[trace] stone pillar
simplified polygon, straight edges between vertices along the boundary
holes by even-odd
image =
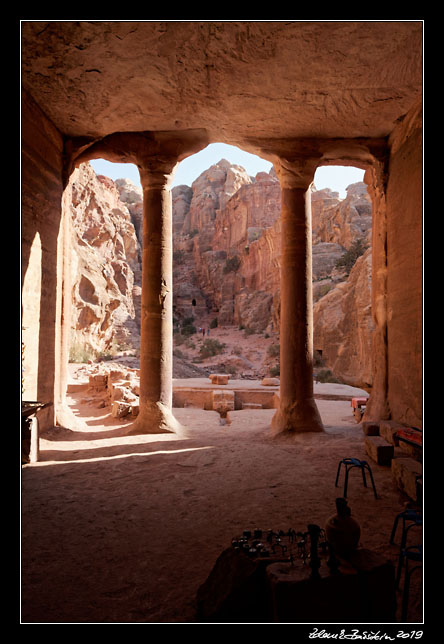
[[[173,361],[172,316],[172,210],[171,193],[169,185],[177,159],[155,163],[148,167],[139,167],[143,192],[143,239],[141,317],[140,376],[139,416],[129,430],[128,434],[147,434],[179,431],[181,427],[172,414],[172,365]]]
[[[303,170],[300,164],[289,166],[275,163],[275,168],[280,180],[282,193],[281,272],[280,360],[280,405],[272,420],[272,434],[323,431],[323,425],[313,395],[313,315],[312,292],[312,263],[311,194],[309,189],[314,175],[315,164],[310,171]]]
[[[368,186],[372,202],[372,300],[371,304],[374,327],[372,338],[373,378],[371,394],[364,413],[362,421],[376,421],[389,419],[391,415],[388,400],[388,349],[387,326],[387,226],[386,199],[386,176],[383,164],[374,162],[373,166],[366,171],[364,178]]]
[[[206,147],[209,141],[205,130],[187,130],[183,131],[113,133],[91,144],[82,140],[71,140],[67,148],[65,173],[67,177],[74,166],[91,159],[101,158],[120,163],[133,163],[138,166],[143,190],[143,225],[140,378],[139,413],[135,422],[128,430],[127,434],[144,434],[182,431],[181,426],[172,414],[172,367],[173,363],[172,316],[172,207],[170,185],[175,168],[180,161]]]

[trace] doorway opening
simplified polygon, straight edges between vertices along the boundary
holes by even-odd
[[[312,210],[313,262],[314,377],[317,382],[338,382],[362,388],[369,392],[372,384],[371,341],[373,326],[371,310],[371,263],[372,203],[364,178],[364,170],[358,167],[339,166],[320,166],[315,174],[311,198]]]
[[[124,410],[114,405],[119,396],[105,376],[116,362],[129,369],[128,374],[115,375],[114,381],[135,375],[139,365],[140,335],[142,191],[136,184],[138,171],[136,166],[114,164],[101,159],[81,164],[70,177],[65,207],[70,210],[72,236],[71,245],[72,287],[68,393],[71,385],[87,388],[96,405],[108,406],[110,400],[116,416]],[[123,398],[136,402],[137,394],[130,390]]]
[[[267,350],[272,343],[278,345],[279,326],[274,311],[273,292],[278,288],[279,274],[271,265],[278,260],[267,241],[267,236],[279,234],[276,225],[280,215],[280,186],[271,162],[224,143],[215,143],[178,164],[172,187],[173,218],[174,356],[178,377],[207,377],[214,373],[229,375],[230,380],[257,380],[269,375],[270,361]]]

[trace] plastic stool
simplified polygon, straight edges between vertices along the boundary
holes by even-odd
[[[365,474],[365,470],[368,470],[370,476],[375,498],[378,498],[372,473],[371,469],[367,462],[367,461],[354,458],[344,458],[339,462],[336,479],[335,486],[337,487],[338,482],[340,473],[341,466],[344,465],[346,470],[345,476],[343,496],[345,499],[347,495],[348,479],[349,472],[352,468],[357,467],[361,469],[363,481],[364,486],[367,487],[366,477]]]
[[[414,545],[402,550],[400,561],[400,568],[402,568],[402,561],[405,561],[405,568],[404,587],[402,597],[401,621],[406,623],[407,619],[408,600],[409,598],[410,580],[411,576],[414,571],[422,567],[422,545]],[[409,561],[418,562],[417,565],[409,569],[408,563]]]
[[[422,525],[422,515],[420,511],[413,509],[407,509],[397,515],[394,522],[390,538],[390,543],[393,544],[399,520],[401,519],[402,521],[401,548],[404,548],[406,543],[406,529],[415,525]],[[411,525],[406,527],[406,521],[414,522]]]
[[[390,543],[393,543],[398,521],[401,517],[403,523],[402,528],[400,551],[398,561],[398,567],[396,577],[396,588],[398,588],[400,582],[403,563],[408,548],[406,548],[407,539],[409,530],[414,527],[422,526],[422,516],[415,510],[407,510],[396,516],[390,539]],[[410,521],[410,525],[406,525],[406,521]],[[420,546],[412,546],[412,548],[417,548]]]

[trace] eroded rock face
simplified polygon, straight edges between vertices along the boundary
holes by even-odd
[[[371,249],[368,249],[356,262],[347,280],[339,283],[315,304],[313,312],[314,326],[314,349],[322,351],[322,358],[328,368],[345,382],[353,386],[367,388],[372,385],[372,339],[373,323],[371,313],[371,266],[372,260]]]
[[[187,277],[205,293],[207,306],[211,308],[221,325],[235,324],[259,332],[279,333],[281,227],[280,215],[281,203],[280,185],[273,168],[270,173],[261,172],[254,178],[244,179],[241,186],[231,197],[221,190],[223,178],[230,175],[226,173],[226,161],[217,164],[207,173],[203,173],[194,183],[192,188],[199,191],[190,201],[190,210],[201,205],[202,209],[198,216],[195,211],[185,215],[181,206],[177,220],[187,222],[180,231],[174,212],[176,236],[175,247],[179,249],[181,265],[175,272],[175,288],[182,292],[186,266],[193,264],[193,270],[189,268]],[[346,279],[345,272],[336,268],[336,262],[358,238],[368,245],[371,226],[371,201],[364,183],[349,185],[346,199],[340,200],[337,194],[328,189],[312,192],[313,226],[313,274],[315,301],[323,296],[337,283]],[[223,198],[217,200],[214,186],[218,186]],[[180,193],[176,187],[173,191],[173,204]],[[176,302],[179,312],[181,303],[176,295]],[[193,312],[188,308],[187,315]]]
[[[117,346],[136,345],[140,342],[138,312],[139,307],[141,274],[140,265],[140,247],[129,210],[121,200],[115,182],[105,177],[97,176],[89,164],[82,164],[72,174],[68,188],[70,196],[69,205],[72,224],[72,276],[73,288],[71,329],[71,351],[86,350],[86,354],[98,354],[108,352]]]
[[[313,245],[323,242],[336,243],[348,250],[356,239],[361,238],[365,239],[367,243],[371,243],[372,211],[371,199],[368,193],[366,183],[358,182],[347,187],[347,197],[342,201],[334,196],[338,194],[326,189],[312,192]]]

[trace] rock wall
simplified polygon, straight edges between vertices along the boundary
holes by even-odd
[[[373,327],[371,312],[371,266],[372,260],[371,249],[368,249],[356,262],[347,280],[339,283],[315,303],[313,312],[314,324],[314,349],[322,354],[322,360],[329,369],[346,383],[356,387],[367,389],[372,387],[372,361],[371,342]]]
[[[139,319],[141,280],[140,246],[129,208],[121,200],[117,187],[111,179],[97,175],[88,163],[79,166],[70,177],[68,206],[72,222],[72,254],[71,261],[73,277],[72,291],[71,342],[71,358],[79,358],[114,352],[125,347],[137,347],[140,342]]]
[[[205,206],[205,218],[199,221],[180,209],[180,221],[192,220],[195,224],[204,226],[204,233],[193,237],[188,226],[175,225],[175,247],[180,249],[181,268],[175,274],[175,284],[182,294],[184,290],[184,279],[189,279],[204,292],[207,303],[221,325],[237,324],[258,332],[279,333],[280,283],[280,184],[273,170],[269,173],[260,173],[254,178],[246,179],[237,192],[225,201],[225,206],[221,208]],[[337,260],[359,239],[367,246],[371,244],[371,202],[365,183],[356,183],[348,187],[346,199],[340,200],[338,194],[326,189],[312,192],[313,229],[313,273],[315,302],[320,299],[338,284],[343,284],[347,279],[347,272],[335,268]],[[224,160],[222,167],[214,166],[208,176],[204,172],[196,183],[200,196],[211,193],[210,177],[218,175],[220,188],[223,184],[223,174],[227,167]],[[352,308],[362,303],[363,310],[358,314],[367,320],[361,328],[372,327],[368,319],[372,314],[361,296],[357,294],[347,298],[348,305]],[[173,188],[173,204],[183,193],[184,187]],[[331,346],[325,354],[333,357],[334,351]],[[188,194],[190,210],[195,199]],[[319,319],[329,325],[324,314]],[[181,303],[176,296],[177,313]],[[184,265],[189,267],[186,277],[183,269]],[[334,297],[345,291],[342,286]],[[359,371],[359,361],[355,361],[355,369]],[[335,358],[329,365],[340,364]],[[329,334],[322,333],[324,343]],[[357,344],[368,346],[362,339]],[[352,279],[348,288],[355,288]],[[354,332],[348,324],[348,333]],[[193,312],[188,307],[187,315]],[[320,320],[316,328],[321,329]],[[366,372],[365,381],[370,379]],[[349,364],[347,372],[352,371]],[[192,296],[189,288],[187,295]]]
[[[422,344],[423,340],[422,317],[423,298],[422,279],[422,247],[420,242],[423,237],[422,218],[417,214],[423,212],[422,189],[423,160],[422,153],[422,103],[417,106],[397,127],[391,136],[390,175],[387,187],[387,285],[388,384],[388,400],[391,418],[401,423],[422,427],[422,408],[423,402],[422,379]]]
[[[62,174],[63,142],[62,136],[29,95],[24,92],[22,106],[22,166],[21,185],[22,189],[21,218],[22,247],[21,254],[22,278],[22,392],[24,401],[39,401],[53,404],[39,413],[39,422],[42,429],[53,424],[56,408],[59,402],[61,375],[60,343],[61,307],[62,294],[60,265],[63,261],[63,224],[61,214],[61,204],[63,192]]]

